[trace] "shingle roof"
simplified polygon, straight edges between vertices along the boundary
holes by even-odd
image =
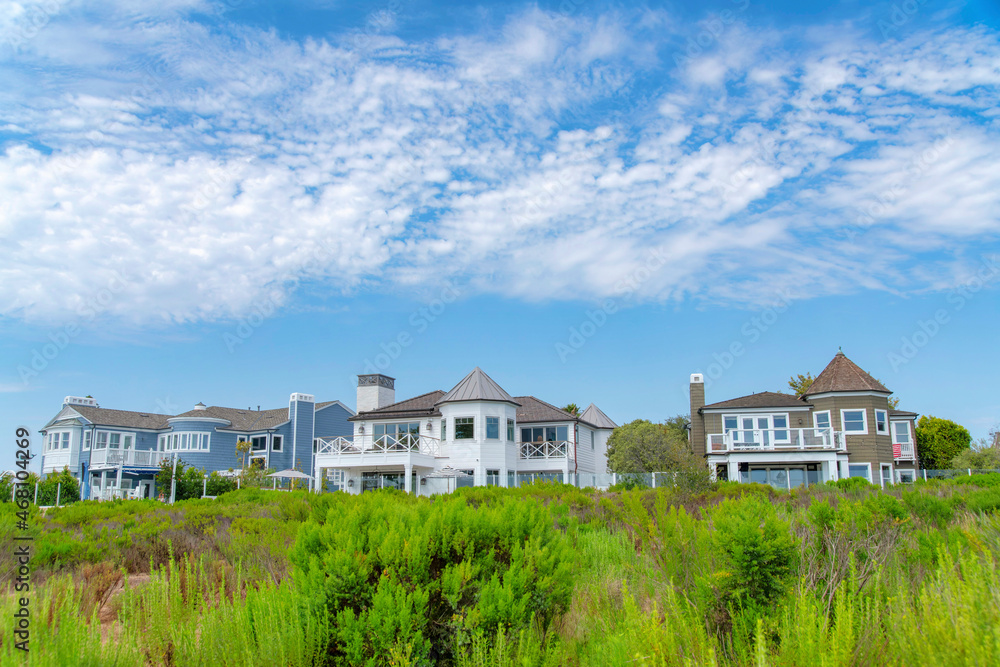
[[[441,390],[437,390],[385,406],[376,410],[361,412],[354,416],[348,418],[349,421],[362,421],[368,419],[440,417],[441,413],[435,406],[446,393]]]
[[[251,410],[231,408],[216,406],[210,406],[203,410],[192,410],[176,416],[176,418],[203,418],[208,417],[230,421],[230,426],[219,427],[219,430],[246,431],[259,431],[274,428],[288,421],[288,408],[281,408],[265,410]]]
[[[460,401],[491,401],[511,403],[517,405],[516,401],[491,378],[477,366],[476,368],[439,400],[437,404]]]
[[[890,409],[889,414],[890,418],[896,417],[899,418],[915,418],[918,416],[917,413],[901,410]]]
[[[532,396],[520,396],[515,400],[519,405],[516,415],[518,423],[548,422],[557,421],[575,421],[579,418],[575,415],[543,401]]]
[[[795,396],[779,392],[761,392],[736,398],[703,406],[703,409],[753,408],[768,408],[809,407],[809,403]]]
[[[598,408],[595,404],[591,403],[581,415],[581,419],[600,428],[617,428],[617,424],[610,419],[603,411]]]
[[[838,351],[834,358],[813,382],[804,395],[808,396],[828,392],[855,391],[873,391],[891,394],[892,392],[848,358],[842,351]]]
[[[114,426],[130,428],[157,429],[167,428],[167,420],[172,416],[163,414],[147,413],[102,408],[80,405],[71,405],[70,407],[92,423],[97,425]]]

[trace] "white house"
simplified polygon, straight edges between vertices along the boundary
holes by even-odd
[[[579,417],[531,396],[512,397],[478,366],[448,392],[436,390],[396,403],[394,379],[381,374],[359,375],[357,394],[357,414],[349,419],[354,424],[354,435],[314,439],[316,483],[324,479],[350,494],[378,488],[391,487],[424,495],[461,486],[484,485],[513,486],[538,478],[592,485],[606,472],[606,443],[616,424],[592,403]]]

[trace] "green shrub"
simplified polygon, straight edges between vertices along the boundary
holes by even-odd
[[[510,498],[473,507],[460,495],[429,500],[383,491],[358,496],[335,494],[325,523],[310,522],[303,526],[291,555],[297,587],[311,592],[311,605],[327,616],[335,630],[329,651],[339,663],[362,664],[398,654],[416,662],[449,661],[476,636],[495,637],[499,630],[518,632],[536,622],[543,630],[568,603],[571,587],[570,571],[572,555],[565,538],[554,529],[550,516],[537,501]]]
[[[64,467],[63,471],[50,473],[39,483],[37,500],[40,506],[54,506],[58,500],[59,505],[71,504],[80,500],[80,488],[79,483],[68,469]]]

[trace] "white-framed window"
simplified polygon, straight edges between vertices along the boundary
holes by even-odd
[[[849,463],[848,468],[848,477],[861,477],[871,482],[871,463]]]
[[[108,447],[111,449],[121,449],[121,439],[122,433],[112,432],[109,434]]]
[[[97,431],[96,435],[96,439],[94,447],[96,449],[103,449],[107,448],[108,444],[108,439],[109,433],[106,431]]]
[[[564,442],[568,440],[568,426],[543,426],[541,427],[521,427],[521,438],[523,443]]]
[[[283,444],[283,435],[273,435],[271,447],[272,451],[277,452],[281,452]]]
[[[85,430],[83,436],[83,450],[86,451],[90,450],[91,445],[92,433],[90,430]]]
[[[181,451],[208,451],[210,448],[210,433],[196,432],[174,432],[176,433],[163,434],[159,435],[157,441],[157,446],[160,452]]]
[[[790,442],[788,427],[788,414],[776,414],[772,416],[772,424],[774,429],[774,442]]]
[[[499,440],[499,417],[486,416],[486,439]]]
[[[831,414],[829,410],[813,413],[815,429],[831,429]]]
[[[457,417],[454,419],[455,425],[455,439],[475,439],[475,417]]]
[[[867,411],[864,409],[841,409],[841,420],[843,432],[850,435],[866,435],[868,432],[867,417]]]
[[[444,442],[447,438],[447,419],[442,417],[440,427],[441,431],[440,432],[440,439]]]
[[[267,435],[260,435],[258,436],[252,436],[250,439],[252,452],[261,452],[266,451],[267,447]]]
[[[512,442],[515,440],[515,421],[512,419],[507,419],[507,431],[506,435],[507,437],[507,441]]]
[[[915,471],[911,470],[897,470],[896,472],[899,483],[903,483],[912,484],[915,479]]]
[[[880,464],[881,474],[881,485],[884,487],[893,483],[893,475],[892,468],[891,464]]]
[[[876,434],[889,434],[888,416],[887,411],[877,409],[874,412],[875,416]]]
[[[723,415],[724,434],[732,434],[735,443],[739,443],[739,446],[769,446],[774,443],[790,443],[790,432],[788,426],[788,413],[777,413],[773,414],[741,414]]]
[[[895,421],[891,423],[892,425],[892,442],[895,444],[908,444],[911,442],[910,429],[910,423],[907,421]]]

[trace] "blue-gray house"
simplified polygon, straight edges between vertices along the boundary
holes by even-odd
[[[161,462],[175,457],[188,465],[210,472],[224,472],[250,465],[278,469],[294,468],[313,476],[314,439],[352,435],[354,426],[347,420],[356,413],[339,401],[316,402],[312,394],[292,393],[287,407],[266,410],[240,409],[199,404],[189,411],[175,416],[102,408],[94,398],[66,396],[61,411],[40,430],[43,436],[42,467],[43,474],[68,468],[81,483],[83,498],[116,497],[152,497],[156,493],[153,480]],[[249,443],[249,452],[238,457],[237,445],[241,440]]]

